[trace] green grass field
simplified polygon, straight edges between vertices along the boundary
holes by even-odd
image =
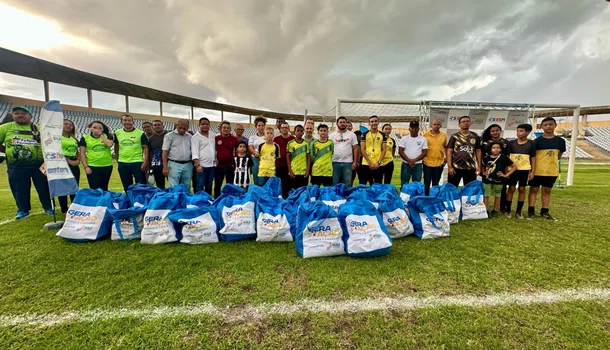
[[[291,243],[223,242],[211,245],[142,245],[137,242],[105,241],[78,244],[67,242],[39,229],[51,218],[41,213],[19,221],[10,221],[16,210],[5,176],[0,177],[0,221],[7,221],[0,226],[0,348],[317,348],[525,348],[608,348],[610,343],[610,299],[579,300],[524,303],[433,305],[410,309],[317,311],[293,308],[291,312],[273,312],[259,315],[248,313],[251,308],[347,301],[433,297],[493,296],[508,293],[526,296],[569,289],[610,290],[610,184],[610,166],[581,165],[576,167],[575,186],[563,189],[554,189],[551,212],[559,221],[508,219],[504,217],[452,225],[450,238],[423,241],[413,236],[395,241],[390,255],[372,259],[357,259],[344,256],[318,259],[301,259]],[[220,313],[172,312],[168,310],[213,306]],[[117,190],[121,187],[117,175],[110,185]],[[41,211],[39,202],[33,200],[33,213]],[[71,318],[70,313],[89,315],[83,318]],[[59,323],[49,321],[62,316],[67,317]],[[150,317],[150,309],[162,311]],[[148,312],[145,316],[138,316],[137,311]]]

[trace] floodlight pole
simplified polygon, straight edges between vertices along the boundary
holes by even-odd
[[[568,169],[567,180],[567,186],[572,186],[573,184],[576,152],[578,132],[578,127],[580,115],[580,107],[574,108],[573,117],[571,143]]]

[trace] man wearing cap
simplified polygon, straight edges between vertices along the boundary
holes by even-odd
[[[31,122],[32,118],[31,112],[25,107],[19,106],[12,109],[13,121],[0,126],[0,143],[6,147],[7,170],[10,187],[18,209],[15,219],[22,219],[29,215],[31,209],[30,198],[31,183],[33,182],[44,210],[49,215],[53,215],[49,190],[46,176],[39,170],[44,161],[40,140],[39,127]]]
[[[421,182],[423,170],[423,159],[427,156],[428,150],[428,146],[427,139],[419,134],[420,126],[418,121],[411,121],[409,125],[409,135],[403,136],[399,143],[399,154],[403,161],[401,168],[401,186],[412,181],[415,182]]]

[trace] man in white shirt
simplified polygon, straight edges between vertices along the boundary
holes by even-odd
[[[344,117],[339,117],[336,122],[337,126],[337,130],[329,135],[329,139],[334,142],[334,150],[332,158],[333,172],[333,185],[337,185],[338,183],[342,183],[349,187],[352,182],[352,171],[356,169],[358,161],[358,144],[356,135],[347,129],[347,119]]]
[[[421,182],[423,167],[422,161],[424,157],[426,157],[428,148],[427,139],[419,134],[419,122],[415,121],[411,121],[409,127],[410,135],[404,136],[401,139],[399,143],[399,154],[403,161],[401,168],[401,186],[411,181],[416,182]]]
[[[203,189],[206,192],[211,195],[212,193],[212,185],[214,177],[216,161],[215,138],[215,134],[209,131],[210,127],[210,122],[208,118],[202,117],[199,121],[199,126],[200,130],[195,134],[193,136],[191,140],[192,158],[194,166],[196,170],[196,176],[195,193]]]

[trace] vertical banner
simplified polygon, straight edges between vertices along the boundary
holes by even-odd
[[[63,154],[62,149],[62,136],[64,116],[59,101],[53,100],[45,103],[41,111],[40,121],[41,131],[41,139],[46,171],[48,180],[51,198],[75,194],[78,189],[77,183]]]

